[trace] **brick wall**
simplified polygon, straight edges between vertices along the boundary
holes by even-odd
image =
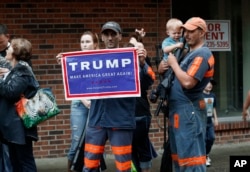
[[[33,46],[33,68],[39,82],[42,87],[51,87],[56,96],[57,102],[62,112],[57,116],[39,125],[39,141],[34,144],[34,153],[37,158],[66,156],[70,142],[70,126],[69,124],[70,102],[64,100],[64,94],[61,71],[61,66],[56,63],[55,56],[60,52],[76,51],[80,49],[79,41],[82,31],[89,30],[99,33],[102,24],[110,20],[118,21],[123,29],[123,39],[122,44],[127,43],[129,34],[133,32],[135,28],[144,28],[147,33],[144,42],[145,46],[154,65],[156,52],[155,45],[161,42],[165,36],[165,25],[170,16],[170,0],[124,0],[73,0],[69,2],[62,0],[43,0],[37,1],[33,0],[1,0],[0,5],[0,13],[1,23],[7,24],[12,37],[23,37],[29,39]],[[217,138],[217,143],[224,143],[230,140],[249,140],[249,130],[230,124],[220,124],[221,128],[216,131],[221,135]],[[163,140],[163,131],[161,128],[163,125],[162,114],[160,114],[159,119],[153,117],[150,133],[150,137],[153,142],[156,149],[158,150],[162,148]],[[231,136],[230,131],[224,131],[224,128],[232,130],[236,134],[241,136]],[[157,104],[151,104],[152,114],[156,108]],[[109,145],[106,150],[109,151]]]
[[[223,122],[222,121],[218,127],[216,127],[216,137],[215,144],[222,144],[235,143],[248,142],[250,141],[250,122],[248,121],[243,121],[240,119],[239,121]]]

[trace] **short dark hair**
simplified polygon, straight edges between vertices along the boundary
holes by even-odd
[[[8,29],[6,25],[4,24],[0,24],[0,34],[8,34]]]

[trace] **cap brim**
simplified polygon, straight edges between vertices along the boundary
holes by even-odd
[[[107,30],[111,30],[117,33],[119,33],[119,31],[118,31],[113,28],[106,28],[102,30],[101,33],[102,33]]]
[[[198,28],[199,27],[191,24],[185,23],[187,24],[185,24],[181,26],[187,30],[191,30],[190,31],[194,30]]]

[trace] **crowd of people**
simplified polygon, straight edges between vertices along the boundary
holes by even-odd
[[[181,20],[172,17],[166,24],[166,32],[167,36],[162,43],[162,50],[164,54],[158,68],[158,73],[164,77],[166,72],[171,68],[175,77],[172,79],[167,101],[169,126],[168,125],[171,156],[175,172],[196,171],[206,171],[206,166],[211,166],[210,152],[215,139],[215,128],[218,124],[216,108],[216,97],[212,90],[215,83],[213,79],[215,59],[209,48],[205,46],[205,35],[207,31],[206,21],[199,17],[192,17],[183,24]],[[86,99],[72,100],[70,114],[71,132],[71,142],[67,157],[68,161],[68,172],[72,171],[71,166],[76,154],[79,143],[84,148],[81,172],[98,172],[103,171],[100,167],[105,153],[105,145],[108,139],[115,159],[116,171],[123,172],[131,172],[131,168],[135,172],[151,172],[152,160],[158,156],[149,137],[149,131],[152,117],[147,93],[156,80],[155,74],[143,42],[146,33],[143,28],[140,30],[136,29],[124,47],[134,47],[137,55],[139,64],[140,96],[136,97]],[[0,24],[0,31],[0,105],[1,112],[0,129],[0,171],[9,172],[37,172],[33,152],[32,142],[38,140],[37,127],[25,128],[15,109],[15,104],[23,95],[28,98],[33,97],[39,88],[39,84],[32,71],[31,59],[32,55],[32,44],[25,38],[15,38],[11,40],[6,25]],[[108,21],[101,27],[100,38],[107,49],[121,48],[122,30],[119,23],[112,21]],[[87,30],[80,36],[80,51],[95,50],[99,49],[99,38],[97,34]],[[242,114],[244,120],[249,115],[250,95],[250,90],[244,104]],[[175,53],[179,49],[185,49],[181,63],[178,62]],[[57,61],[61,62],[62,55],[60,52],[56,57]],[[180,41],[182,36],[186,39],[186,44]],[[84,142],[80,143],[81,137],[84,137]]]

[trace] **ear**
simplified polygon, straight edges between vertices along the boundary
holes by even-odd
[[[104,37],[102,33],[101,37],[102,41],[104,41]]]
[[[204,30],[201,30],[200,33],[202,37],[204,37],[206,33]]]
[[[119,41],[123,40],[122,39],[122,34],[119,34]]]

